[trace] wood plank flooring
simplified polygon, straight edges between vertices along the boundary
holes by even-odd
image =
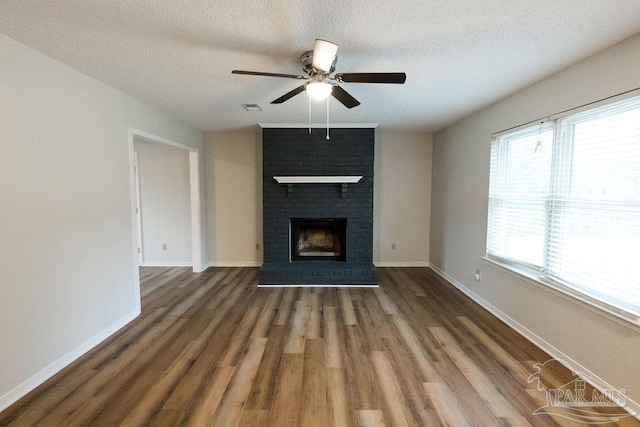
[[[546,362],[551,358],[427,269],[380,269],[380,288],[257,288],[256,268],[213,268],[196,275],[187,268],[141,268],[142,315],[113,336],[0,414],[0,426],[278,426],[556,426],[583,425],[560,415],[533,414],[546,403],[546,394],[527,378],[536,371],[533,364]],[[545,378],[550,388],[559,387],[572,379],[570,371],[556,364]],[[619,408],[590,408],[598,414],[611,417]],[[639,420],[624,416],[616,425],[639,426]]]

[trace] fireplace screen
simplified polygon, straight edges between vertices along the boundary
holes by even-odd
[[[346,219],[291,219],[291,261],[319,260],[325,260],[346,261]]]

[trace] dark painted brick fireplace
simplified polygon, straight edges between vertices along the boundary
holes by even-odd
[[[361,286],[377,284],[377,273],[372,261],[373,234],[374,128],[331,128],[331,140],[326,140],[326,129],[316,129],[310,134],[307,128],[263,128],[263,231],[264,262],[259,271],[259,285]],[[346,236],[341,244],[347,255],[330,259],[310,256],[308,260],[292,259],[291,219],[310,219],[325,223],[346,223]],[[313,183],[279,184],[273,176],[362,176],[359,182],[346,184],[336,183]]]

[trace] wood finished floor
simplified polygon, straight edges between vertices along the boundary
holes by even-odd
[[[550,357],[425,268],[406,269],[380,268],[380,288],[256,288],[256,268],[215,268],[196,275],[187,268],[142,268],[141,273],[142,315],[123,329],[0,414],[0,426],[168,426],[181,425],[204,426],[422,426],[439,425],[460,426],[583,425],[558,416],[532,414],[546,402],[546,395],[527,380],[537,362],[546,362]],[[558,387],[572,378],[566,368],[554,366],[544,380]],[[637,419],[623,418],[617,425],[640,425]]]

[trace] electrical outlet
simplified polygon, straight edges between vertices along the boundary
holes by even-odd
[[[163,243],[162,246],[162,250],[167,250],[167,243]]]
[[[476,281],[480,281],[481,276],[480,275],[480,269],[476,269],[475,274],[475,279]]]
[[[391,249],[394,250],[396,250],[396,243],[392,243],[391,245]]]

